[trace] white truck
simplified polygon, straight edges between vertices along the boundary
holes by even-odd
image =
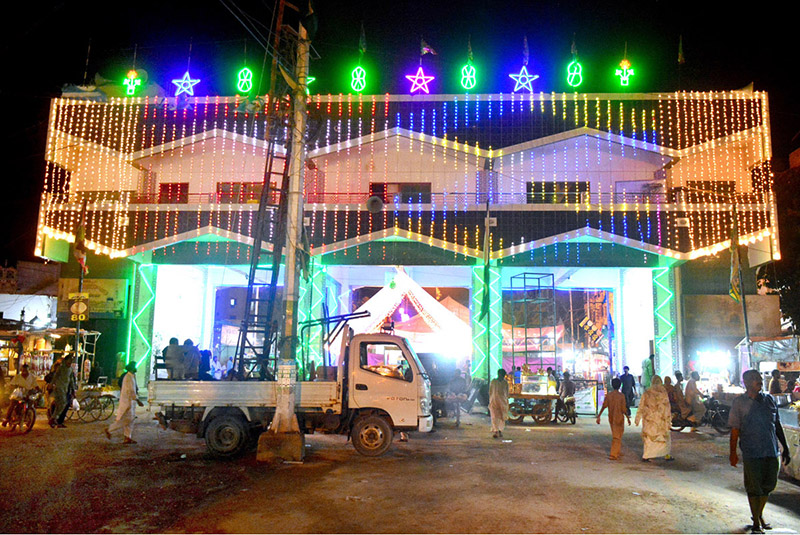
[[[430,381],[421,362],[406,339],[386,333],[352,335],[349,329],[344,329],[337,365],[324,368],[332,378],[327,380],[298,381],[295,385],[295,408],[301,432],[310,433],[317,431],[349,435],[356,450],[365,456],[380,456],[390,447],[395,431],[412,431],[429,432],[432,428]],[[162,426],[203,437],[209,451],[216,456],[225,457],[238,454],[257,443],[259,434],[267,429],[275,412],[278,383],[271,381],[198,381],[152,380],[148,387],[148,400],[151,406],[160,408],[156,416]]]

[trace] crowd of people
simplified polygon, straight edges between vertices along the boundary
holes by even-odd
[[[167,373],[167,380],[193,380],[210,381],[224,379],[230,373],[233,363],[232,359],[228,359],[225,365],[221,364],[217,356],[212,354],[210,350],[200,350],[191,339],[187,339],[181,345],[178,338],[174,337],[169,340],[169,344],[161,351]]]
[[[763,394],[763,378],[757,370],[749,370],[743,374],[745,393],[734,398],[727,422],[731,429],[729,463],[734,467],[738,466],[740,450],[744,469],[744,483],[752,520],[751,533],[760,534],[773,527],[764,520],[763,512],[770,493],[775,489],[781,460],[788,465],[791,461],[788,444],[779,417],[775,395],[798,390],[793,383],[790,389],[782,387],[779,370],[773,372],[768,394]],[[692,425],[692,432],[701,421],[706,410],[704,401],[705,397],[698,385],[700,377],[694,370],[684,388],[682,372],[674,371],[675,383],[669,375],[663,378],[656,374],[652,354],[644,363],[639,387],[641,393],[633,425],[642,426],[642,462],[648,462],[659,457],[672,462],[671,424],[675,413]],[[622,455],[622,439],[626,421],[629,427],[637,393],[636,381],[626,365],[621,375],[612,379],[596,419],[597,424],[601,424],[601,416],[606,411],[612,437],[609,459],[616,462]],[[509,413],[509,387],[505,370],[501,368],[490,386],[489,411],[493,438],[501,438]],[[574,387],[566,371],[559,387],[559,401],[563,403],[564,394],[574,395]]]

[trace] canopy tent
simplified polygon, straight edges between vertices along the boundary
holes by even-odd
[[[745,338],[736,345],[739,351],[740,370],[743,371],[752,368],[758,369],[759,362],[790,362],[800,360],[800,337],[788,336],[764,337],[751,337],[752,355],[748,353],[748,347]]]
[[[351,320],[348,324],[356,334],[377,332],[406,298],[417,311],[417,315],[404,322],[395,325],[395,334],[408,338],[418,353],[438,353],[455,358],[467,357],[471,354],[472,346],[471,327],[428,293],[399,267],[395,267],[397,272],[392,281],[354,312],[370,311],[369,317]],[[339,343],[335,341],[332,347],[338,349]]]

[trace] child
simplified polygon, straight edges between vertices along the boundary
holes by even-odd
[[[628,425],[631,425],[630,417],[627,413],[627,405],[625,397],[620,391],[621,381],[618,377],[611,380],[612,391],[606,394],[602,407],[596,419],[598,425],[600,424],[601,416],[604,410],[608,407],[608,419],[612,433],[612,443],[609,458],[611,460],[618,460],[621,450],[621,440],[624,430],[624,418],[627,418]]]

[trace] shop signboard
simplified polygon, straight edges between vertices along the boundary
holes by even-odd
[[[127,312],[129,287],[127,279],[84,279],[83,292],[88,295],[87,305],[91,310],[93,319],[121,319],[125,317]],[[71,303],[68,298],[69,294],[78,292],[79,279],[63,278],[59,280],[58,297],[58,313],[67,314],[71,317],[72,313],[69,309]]]
[[[86,292],[82,292],[78,293],[69,293],[68,297],[69,299],[69,307],[70,321],[76,322],[81,321],[85,321],[89,319],[89,294]]]

